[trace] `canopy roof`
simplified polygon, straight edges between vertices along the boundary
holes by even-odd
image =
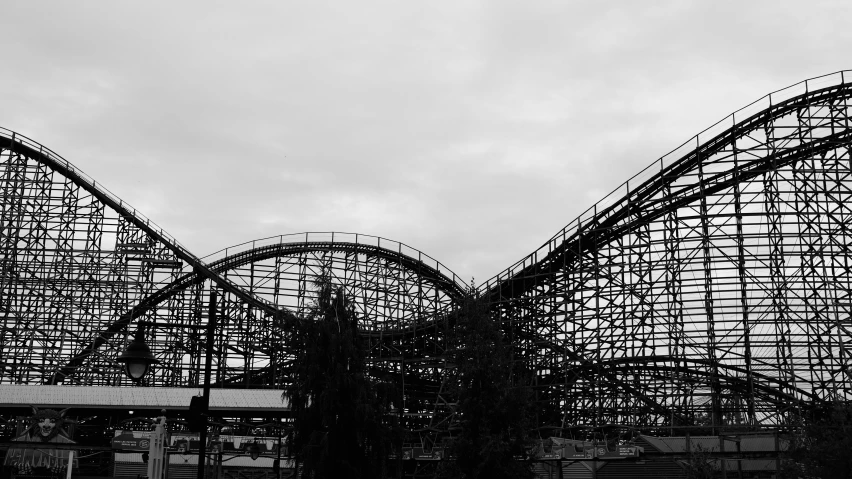
[[[0,408],[6,409],[13,408],[45,407],[59,409],[70,408],[74,409],[153,410],[165,409],[173,411],[188,410],[191,398],[202,394],[201,388],[69,386],[29,385],[0,385]],[[230,413],[236,416],[283,416],[289,412],[288,404],[282,400],[282,391],[270,389],[217,389],[211,389],[210,400],[210,413]]]

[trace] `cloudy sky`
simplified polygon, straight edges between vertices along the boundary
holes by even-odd
[[[812,77],[852,67],[852,1],[833,1],[466,1],[204,2],[7,2],[0,17],[2,49],[0,126],[22,133],[49,147],[148,216],[199,256],[255,238],[308,231],[360,232],[397,240],[435,257],[460,276],[481,282],[528,254],[623,181],[708,126],[766,93]]]

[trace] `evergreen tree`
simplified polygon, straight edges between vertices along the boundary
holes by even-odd
[[[373,381],[368,377],[365,364],[366,347],[359,335],[358,318],[352,306],[341,289],[336,289],[325,274],[316,283],[318,297],[306,317],[298,318],[289,340],[289,349],[295,356],[291,370],[292,380],[282,396],[289,403],[294,419],[292,446],[304,478],[366,478],[383,477],[392,439],[390,429],[382,423],[388,404],[388,394],[382,384]]]
[[[836,401],[825,403],[804,413],[802,417],[793,419],[788,426],[788,446],[782,458],[781,469],[778,476],[782,478],[852,478],[852,407],[852,403]]]
[[[685,474],[685,479],[713,479],[721,476],[720,460],[712,457],[712,451],[698,444],[688,454],[686,460],[681,463]]]
[[[457,368],[456,396],[458,401],[457,410],[461,431],[451,442],[450,453],[456,460],[444,464],[442,476],[467,479],[490,478],[504,478],[521,479],[534,477],[531,465],[525,458],[533,443],[530,433],[532,426],[532,394],[527,384],[529,377],[519,361],[513,361],[512,349],[501,330],[499,320],[491,315],[481,299],[472,292],[455,314],[454,343],[456,348],[452,355]]]

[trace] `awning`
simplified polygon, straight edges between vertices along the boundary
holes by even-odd
[[[74,415],[79,415],[78,410],[137,410],[158,413],[161,408],[170,411],[188,410],[191,398],[202,394],[202,388],[138,387],[70,386],[59,385],[0,385],[0,408],[8,412],[12,409],[16,412],[29,413],[29,407],[60,409],[72,408]],[[210,412],[215,415],[255,417],[280,417],[289,415],[289,408],[286,402],[282,400],[282,391],[270,389],[228,389],[214,388],[210,394]]]

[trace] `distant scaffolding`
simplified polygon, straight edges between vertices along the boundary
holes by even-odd
[[[716,124],[644,170],[572,222],[537,251],[478,287],[515,347],[515,357],[533,371],[541,428],[617,425],[644,428],[691,426],[771,426],[784,421],[787,414],[816,401],[852,398],[848,367],[852,304],[852,233],[852,129],[850,123],[851,72],[839,72],[774,92]],[[206,324],[208,290],[220,290],[214,384],[227,387],[283,388],[293,352],[282,348],[291,316],[303,314],[314,299],[316,278],[326,276],[346,291],[359,313],[369,349],[370,371],[378,377],[404,378],[403,421],[410,429],[441,433],[453,423],[454,400],[446,394],[449,315],[466,293],[466,283],[435,259],[395,241],[361,234],[311,233],[273,237],[232,247],[199,259],[144,216],[49,149],[14,132],[0,129],[0,297],[2,364],[0,383],[106,385],[129,385],[115,360],[141,321],[152,325],[147,337],[160,364],[146,381],[152,386],[197,386],[204,339],[190,326]]]

